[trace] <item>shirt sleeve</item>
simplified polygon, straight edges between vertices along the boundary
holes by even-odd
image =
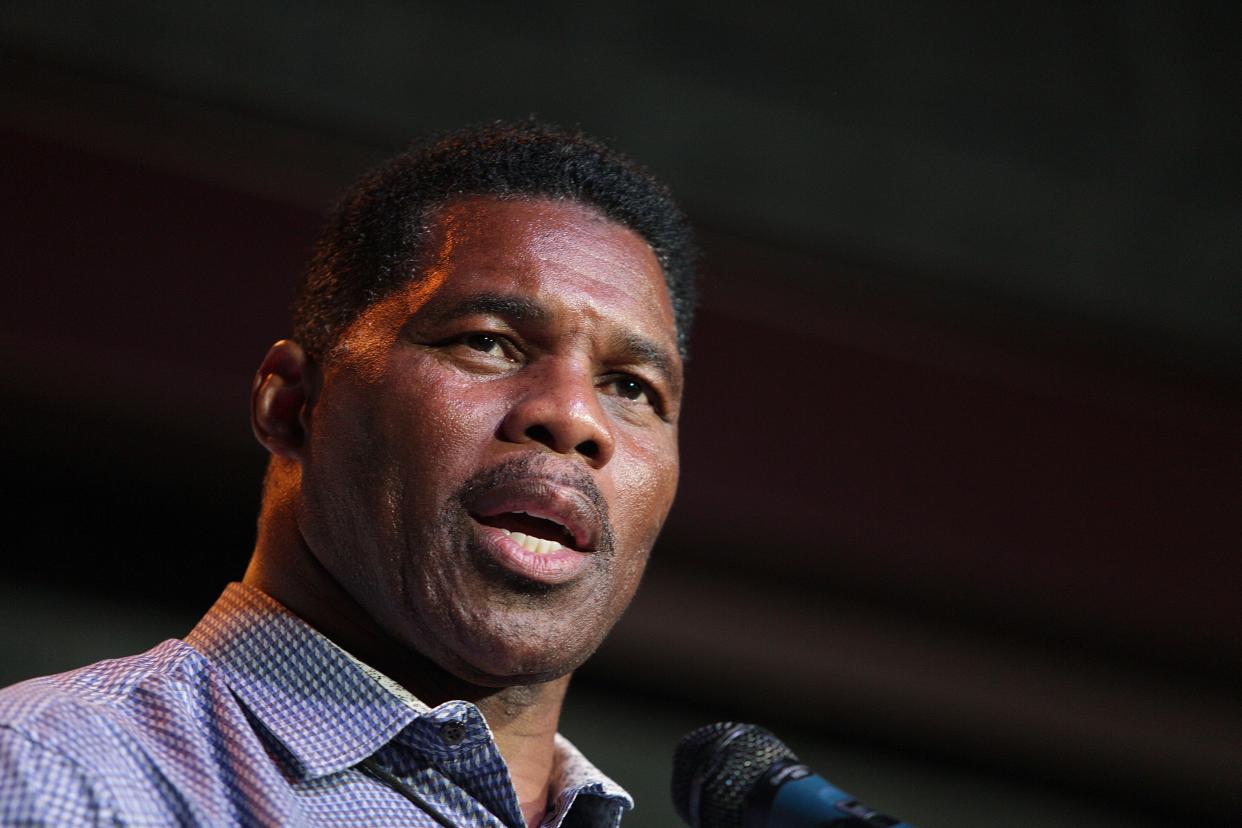
[[[56,749],[41,744],[9,726],[0,725],[0,826],[116,826],[120,824],[105,788],[77,763]]]

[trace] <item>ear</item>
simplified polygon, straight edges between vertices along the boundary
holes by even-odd
[[[258,369],[252,386],[251,403],[251,420],[253,432],[258,440],[272,455],[300,460],[306,439],[311,409],[318,393],[319,379],[319,366],[308,356],[299,344],[291,340],[280,340],[271,347]]]

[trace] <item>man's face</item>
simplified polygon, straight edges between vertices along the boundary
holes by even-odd
[[[682,369],[672,311],[661,267],[641,237],[576,203],[475,197],[451,203],[439,211],[423,277],[363,311],[325,362],[321,390],[312,410],[303,465],[300,529],[314,555],[389,638],[424,655],[461,679],[491,687],[543,680],[566,674],[593,652],[630,600],[673,499],[678,474],[677,429]]]

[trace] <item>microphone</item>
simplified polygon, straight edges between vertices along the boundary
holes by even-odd
[[[721,722],[698,728],[682,738],[674,752],[672,794],[677,813],[692,828],[910,828],[914,826],[875,811],[834,786],[798,760],[795,754],[777,737],[764,728],[751,724]]]

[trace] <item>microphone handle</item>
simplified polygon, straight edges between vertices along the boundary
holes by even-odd
[[[915,828],[910,824],[878,812],[833,785],[805,765],[795,761],[784,760],[774,764],[756,785],[748,799],[746,826],[750,828]]]

